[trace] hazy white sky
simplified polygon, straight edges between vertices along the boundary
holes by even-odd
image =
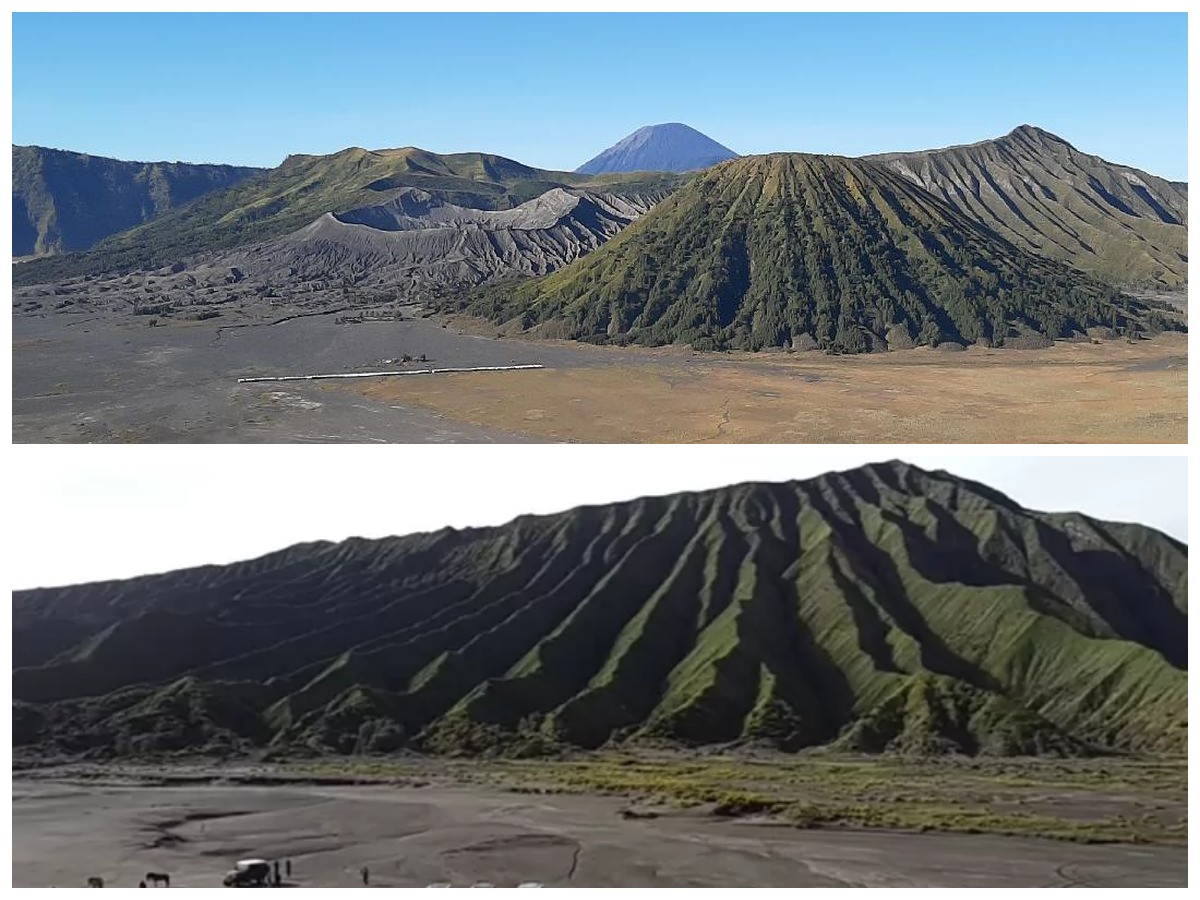
[[[1028,507],[1045,510],[1078,510],[1099,518],[1145,523],[1187,540],[1187,466],[1185,457],[974,455],[972,448],[946,450],[767,446],[558,446],[256,447],[181,447],[166,453],[155,447],[91,447],[82,455],[73,448],[14,446],[12,452],[14,522],[9,570],[12,590],[122,577],[253,557],[300,541],[384,536],[443,527],[500,524],[522,513],[549,513],[578,505],[620,501],[643,495],[708,488],[749,480],[781,481],[895,457],[926,468],[939,468],[992,485]]]

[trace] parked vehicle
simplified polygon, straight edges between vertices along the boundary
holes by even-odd
[[[266,860],[258,859],[247,859],[236,862],[236,867],[228,872],[225,876],[223,882],[226,887],[262,887],[268,885],[271,877],[271,866]]]

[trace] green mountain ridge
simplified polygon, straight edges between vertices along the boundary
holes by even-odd
[[[298,545],[254,560],[134,579],[14,593],[14,745],[62,752],[119,755],[152,752],[317,752],[541,753],[561,748],[637,745],[761,745],[788,751],[817,747],[873,752],[997,754],[1182,753],[1186,751],[1186,546],[1146,527],[1102,522],[1078,514],[1031,512],[983,485],[893,461],[785,484],[750,484],[519,518],[499,527],[440,531],[397,538]]]
[[[1022,248],[1061,261],[1113,283],[1172,288],[1187,284],[1187,184],[1171,181],[1082,152],[1058,136],[1034,126],[1022,125],[1001,138],[935,150],[881,154],[865,158],[883,163]]]
[[[687,343],[699,349],[817,348],[848,352],[943,342],[1013,344],[1032,333],[1054,339],[1101,327],[1131,334],[1181,327],[1164,308],[1135,300],[1077,270],[1021,249],[878,162],[807,154],[773,154],[731,160],[700,173],[609,242],[583,259],[541,279],[495,285],[475,291],[457,304],[471,313],[547,335],[593,341],[644,344]]]
[[[13,257],[41,256],[85,250],[109,236],[153,220],[204,195],[219,191],[263,170],[251,167],[170,162],[132,162],[42,147],[13,145]]]

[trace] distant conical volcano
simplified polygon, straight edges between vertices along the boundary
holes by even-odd
[[[577,173],[594,174],[617,172],[654,171],[684,172],[703,169],[720,162],[737,157],[736,153],[689,126],[679,123],[664,123],[640,128],[577,169]]]
[[[684,343],[703,349],[817,348],[845,352],[945,343],[1019,346],[1077,335],[1094,326],[1129,334],[1177,326],[1164,309],[1134,299],[1063,264],[1025,251],[881,163],[805,153],[742,157],[705,170],[600,249],[547,278],[475,296],[471,311],[498,321],[520,321],[527,329],[544,323],[556,333],[582,340],[651,344]]]

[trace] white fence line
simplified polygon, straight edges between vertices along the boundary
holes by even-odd
[[[272,382],[329,379],[343,379],[443,374],[448,373],[459,373],[545,369],[543,364],[520,364],[522,365],[435,368],[415,370],[385,371],[354,373],[342,373],[243,377],[237,379],[237,383]]]

